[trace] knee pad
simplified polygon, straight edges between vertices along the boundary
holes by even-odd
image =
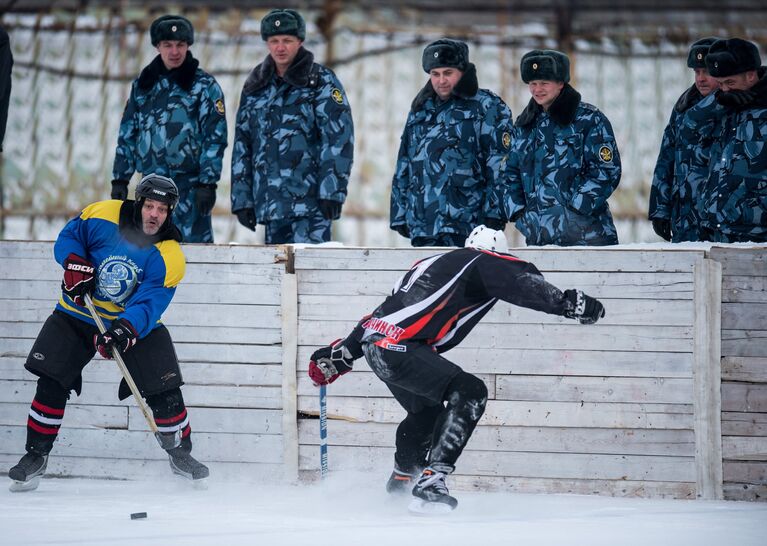
[[[460,407],[461,406],[468,406],[471,411],[471,419],[478,420],[481,416],[487,403],[488,393],[488,389],[482,380],[475,376],[466,372],[462,371],[448,384],[444,399],[448,406]]]
[[[181,413],[185,407],[182,394],[180,388],[175,388],[168,391],[149,396],[147,398],[147,403],[152,409],[158,417],[167,418],[175,416]]]
[[[38,379],[35,398],[40,402],[55,408],[64,407],[69,397],[69,390],[64,388],[58,381],[49,377],[40,375]]]

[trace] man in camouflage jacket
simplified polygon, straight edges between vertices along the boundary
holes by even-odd
[[[690,165],[694,156],[700,156],[697,160],[708,164],[708,154],[711,143],[710,132],[698,127],[688,134],[678,129],[686,123],[684,118],[691,108],[718,88],[718,81],[709,74],[705,64],[705,58],[711,45],[718,38],[704,38],[693,43],[688,53],[687,66],[695,71],[695,82],[677,100],[665,129],[653,177],[649,206],[649,216],[655,232],[666,241],[679,242],[699,240],[698,227],[699,223],[696,204],[701,177]]]
[[[511,111],[496,94],[478,87],[475,65],[468,62],[468,46],[462,42],[442,38],[427,46],[422,55],[423,70],[430,75],[430,80],[413,101],[403,133],[391,193],[390,227],[411,241],[412,246],[461,246],[474,227],[483,223],[492,229],[503,230],[509,217],[510,199],[500,172],[507,158],[510,145]]]
[[[720,242],[767,242],[767,68],[762,66],[758,50],[753,43],[737,38],[717,41],[711,45],[706,61],[709,73],[719,81],[719,91],[703,100],[690,111],[690,118],[702,117],[709,120],[718,106],[724,112],[713,126],[711,151],[706,177],[701,186],[698,206],[701,222],[701,240]]]
[[[347,194],[347,186],[353,158],[353,123],[350,107],[341,83],[330,69],[313,62],[313,54],[301,46],[305,37],[305,22],[298,12],[291,10],[273,10],[261,22],[261,33],[270,51],[269,56],[251,72],[243,87],[237,118],[232,164],[232,210],[242,225],[254,231],[257,224],[265,224],[266,244],[299,243],[320,243],[330,240],[332,220],[338,219]]]
[[[217,184],[220,178],[224,153],[227,143],[227,127],[223,92],[214,77],[198,67],[199,63],[187,49],[194,43],[193,27],[186,18],[176,15],[165,15],[154,21],[150,28],[150,37],[159,54],[142,72],[134,82],[122,117],[114,163],[111,198],[127,200],[129,180],[136,171],[145,174],[153,173],[171,178],[176,182],[180,194],[173,218],[185,242],[213,243],[211,213],[215,202]]]
[[[530,245],[610,245],[619,243],[607,200],[619,183],[621,173],[620,158],[610,122],[601,111],[592,105],[582,102],[580,94],[569,85],[569,59],[564,53],[551,50],[534,50],[524,55],[520,64],[523,82],[528,83],[532,97],[527,107],[516,120],[508,166],[508,175],[514,204],[511,217]]]

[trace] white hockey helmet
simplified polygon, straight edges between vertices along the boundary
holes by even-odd
[[[473,248],[493,251],[503,253],[508,253],[508,245],[507,240],[503,231],[494,230],[489,228],[484,225],[479,225],[472,231],[466,240],[464,246]]]

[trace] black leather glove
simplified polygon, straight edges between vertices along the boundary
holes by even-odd
[[[247,209],[241,209],[233,212],[236,215],[240,224],[252,231],[255,231],[256,225],[256,220],[254,210],[249,208]]]
[[[335,220],[339,218],[341,213],[342,203],[332,200],[319,199],[318,204],[321,212],[324,218],[328,220]]]
[[[485,218],[481,223],[487,227],[493,230],[500,231],[504,231],[507,222],[503,220],[494,218]]]
[[[200,215],[205,216],[210,215],[216,200],[216,184],[200,184],[195,187],[195,205]]]
[[[743,107],[747,106],[753,102],[758,95],[752,90],[732,90],[727,92],[719,91],[717,92],[716,97],[717,102],[723,106],[734,108]]]
[[[113,359],[112,349],[116,347],[122,354],[133,346],[137,342],[138,334],[129,321],[123,318],[119,318],[114,321],[111,326],[105,333],[94,335],[94,345],[96,349],[104,358]]]
[[[115,179],[110,183],[112,184],[111,199],[126,200],[128,196],[128,187],[129,181],[121,179]]]
[[[392,229],[396,231],[398,233],[403,237],[408,239],[410,238],[410,234],[408,226],[405,224],[399,224],[401,225],[392,226]]]
[[[671,225],[670,220],[666,219],[656,218],[652,220],[652,227],[656,234],[666,241],[671,241]]]
[[[585,294],[581,291],[571,289],[564,292],[566,300],[566,308],[564,314],[566,318],[578,319],[581,324],[593,324],[606,315],[602,303],[598,300]]]

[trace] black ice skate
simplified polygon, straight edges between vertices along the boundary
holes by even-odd
[[[409,506],[409,510],[414,513],[426,515],[447,513],[453,510],[457,505],[457,499],[451,496],[445,483],[446,474],[438,471],[430,467],[424,469],[417,481],[412,491],[414,497]]]
[[[169,460],[172,471],[176,474],[193,481],[202,480],[209,476],[209,471],[208,467],[201,463],[191,456],[189,451],[182,446],[168,450]]]
[[[406,494],[411,492],[413,488],[417,474],[405,472],[395,466],[395,467],[386,485],[387,492],[391,494]]]
[[[8,475],[12,482],[8,489],[12,492],[22,492],[36,490],[47,467],[48,455],[39,455],[28,451],[21,459],[18,464],[13,467],[9,470]]]

